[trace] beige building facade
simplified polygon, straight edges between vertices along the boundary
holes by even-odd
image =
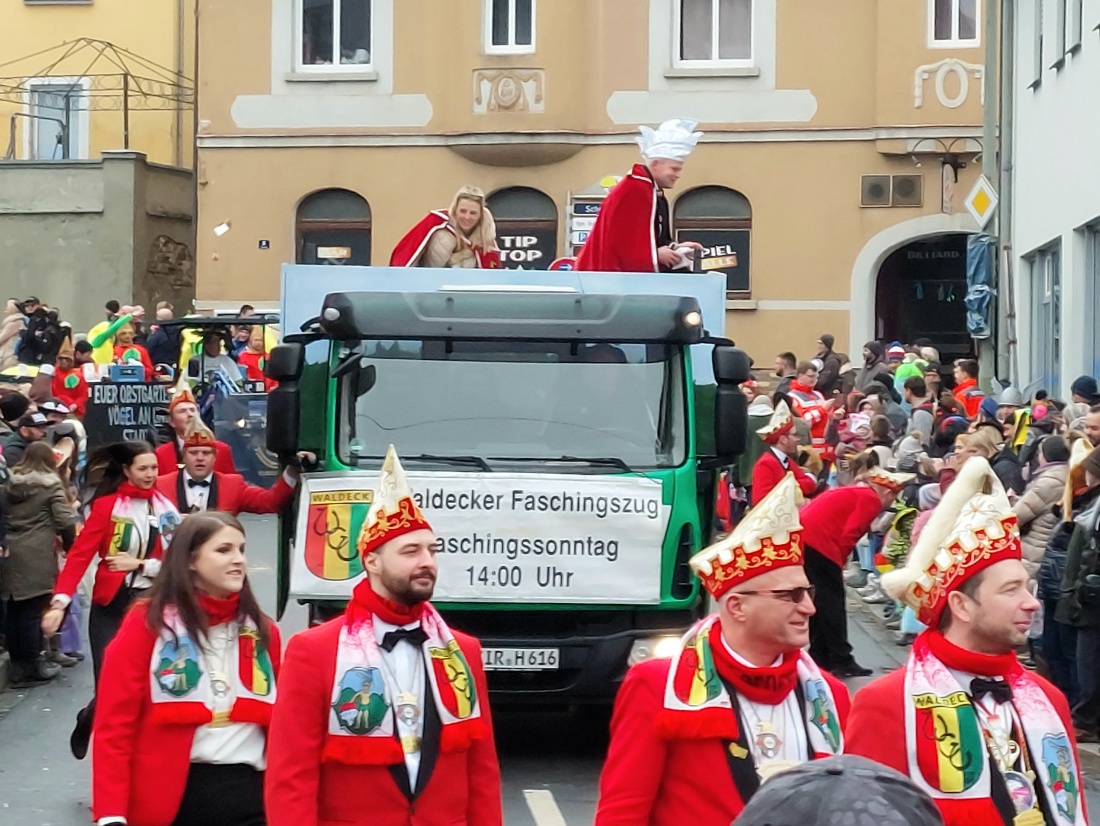
[[[703,241],[728,276],[727,333],[763,363],[781,349],[809,356],[820,333],[834,332],[838,348],[856,353],[867,338],[933,338],[951,355],[969,351],[964,311],[966,239],[978,229],[962,203],[978,175],[982,114],[982,7],[974,0],[562,0],[202,0],[199,17],[197,297],[201,303],[275,300],[282,262],[386,265],[395,242],[430,209],[447,206],[459,185],[474,184],[489,193],[508,267],[546,268],[555,257],[574,254],[607,188],[637,160],[636,127],[676,117],[696,118],[705,134],[670,199],[674,234]]]

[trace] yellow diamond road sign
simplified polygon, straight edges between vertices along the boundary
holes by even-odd
[[[995,212],[998,204],[998,197],[992,185],[983,174],[977,182],[965,200],[965,206],[980,228],[985,229]]]

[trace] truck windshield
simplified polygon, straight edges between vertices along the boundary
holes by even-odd
[[[686,459],[685,386],[682,350],[662,344],[629,344],[490,341],[343,342],[362,353],[361,369],[340,378],[338,453],[348,465],[377,462],[392,442],[403,456],[460,456],[488,460],[595,459],[614,470],[612,459],[635,470],[679,466]]]

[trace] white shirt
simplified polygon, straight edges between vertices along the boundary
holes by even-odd
[[[797,692],[791,691],[781,704],[769,705],[752,702],[742,695],[737,695],[737,703],[746,728],[746,739],[755,764],[759,772],[762,765],[773,760],[792,761],[799,763],[806,762],[810,759],[804,712],[798,701]],[[742,665],[749,668],[758,668],[732,649],[723,636],[722,642],[728,653]],[[758,736],[758,731],[762,724],[774,729],[779,743]],[[781,655],[770,667],[776,667],[784,661]]]
[[[958,682],[964,692],[971,698],[977,720],[986,738],[992,738],[996,742],[1001,742],[1007,744],[1005,738],[1011,739],[1016,726],[1020,725],[1019,717],[1013,704],[996,702],[991,695],[985,694],[980,701],[971,694],[971,682],[980,676],[972,673],[948,669]],[[987,739],[986,752],[990,752]],[[985,679],[1000,680],[1000,678],[994,677]],[[993,755],[995,761],[997,756]]]
[[[789,456],[773,446],[769,446],[771,450],[779,461],[784,470],[789,470],[790,468],[791,459]]]
[[[426,676],[422,650],[403,640],[397,644],[390,653],[380,647],[379,652],[388,667],[383,669],[388,683],[396,680],[397,686],[388,686],[387,699],[390,703],[399,737],[410,736],[423,737],[425,708],[428,702],[434,702]],[[396,715],[393,709],[399,691],[411,691],[414,685],[424,686],[419,695],[420,715],[415,725],[408,725]],[[410,789],[416,788],[421,760],[421,751],[405,752],[405,762],[409,777]],[[374,615],[373,622],[375,637],[380,646],[385,634],[400,628],[411,629],[419,627],[419,622],[398,626],[385,622]]]
[[[181,470],[184,486],[186,505],[187,508],[199,511],[206,511],[209,499],[210,489],[209,485],[203,486],[202,485],[194,486],[190,485],[189,481],[194,478],[185,470]],[[213,473],[204,481],[211,482],[213,478]]]
[[[204,725],[196,729],[190,756],[191,762],[211,764],[249,764],[261,772],[266,768],[265,751],[266,737],[262,726],[250,723],[231,723],[223,726]],[[222,697],[214,696],[214,712],[229,712],[235,700],[235,683],[232,678],[238,663],[228,662],[231,642],[230,624],[224,623],[211,629],[203,648],[203,660],[208,672],[216,670],[228,678],[229,691]]]

